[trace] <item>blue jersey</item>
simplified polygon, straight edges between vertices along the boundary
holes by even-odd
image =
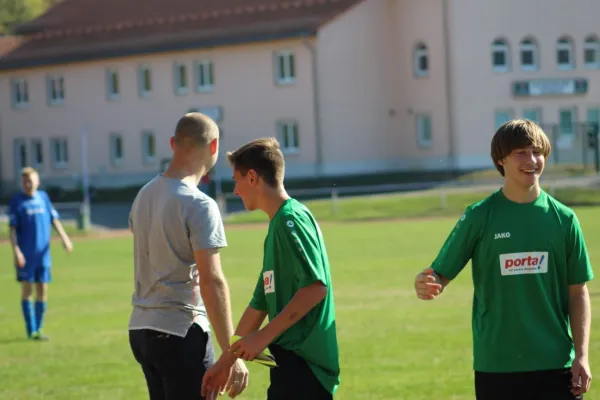
[[[31,268],[50,267],[51,263],[50,246],[52,221],[60,217],[51,202],[46,192],[39,190],[33,196],[29,196],[23,193],[16,194],[11,200],[9,206],[9,222],[10,226],[16,229],[17,243],[26,260],[25,269]]]

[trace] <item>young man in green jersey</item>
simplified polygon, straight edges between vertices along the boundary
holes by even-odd
[[[539,179],[551,150],[550,142],[539,126],[529,120],[512,120],[500,127],[492,139],[491,154],[494,164],[504,178],[504,186],[485,199],[468,207],[455,226],[431,266],[416,276],[415,289],[419,299],[430,300],[436,298],[471,259],[474,290],[472,317],[475,391],[477,400],[534,399],[555,400],[580,399],[590,386],[591,376],[588,354],[591,312],[586,282],[594,278],[580,224],[573,210],[562,204],[541,189]]]
[[[241,339],[230,348],[206,374],[203,385],[203,391],[221,390],[226,381],[230,364],[238,357],[250,361],[268,347],[278,365],[270,370],[270,384],[267,394],[267,400],[318,400],[332,399],[338,387],[340,373],[333,290],[328,258],[322,234],[316,220],[305,206],[287,194],[283,184],[284,170],[284,157],[275,138],[256,139],[227,155],[234,172],[235,192],[242,200],[246,209],[251,210],[259,209],[266,213],[270,220],[264,247],[263,265],[251,301],[242,316],[235,332]],[[262,328],[262,324],[268,315],[270,321]]]

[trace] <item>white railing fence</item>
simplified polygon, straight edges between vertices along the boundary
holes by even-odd
[[[470,181],[449,183],[430,181],[431,182],[354,186],[337,186],[308,189],[296,189],[288,190],[288,194],[293,197],[330,199],[332,211],[334,215],[338,212],[340,199],[349,196],[363,196],[393,194],[401,196],[408,196],[417,197],[426,195],[431,196],[439,196],[441,209],[446,209],[449,195],[464,193],[490,192],[498,188],[502,185],[501,181],[475,182]],[[597,187],[600,191],[600,175],[593,176],[547,179],[543,179],[541,183],[551,195],[555,195],[557,189],[574,188],[586,188]],[[228,201],[238,198],[234,193],[229,192],[225,193],[217,193],[216,199],[221,211],[225,216],[228,212]]]
[[[57,202],[52,204],[60,214],[65,216],[61,219],[74,220],[77,226],[78,230],[83,231],[87,230],[89,227],[89,212],[83,202]],[[0,205],[0,223],[5,223],[8,219],[9,205]]]

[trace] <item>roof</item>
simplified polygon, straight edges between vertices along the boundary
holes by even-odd
[[[27,38],[21,45],[0,59],[0,70],[91,60],[157,52],[172,51],[314,35],[320,26],[363,0],[144,0],[142,7],[140,0],[64,0],[36,19],[18,27],[16,33]]]
[[[13,50],[19,45],[21,41],[20,38],[13,36],[0,36],[0,59],[5,55],[9,53]]]

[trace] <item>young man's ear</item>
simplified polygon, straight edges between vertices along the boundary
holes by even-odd
[[[210,142],[210,149],[211,155],[213,155],[218,152],[218,140],[219,139],[215,138]]]
[[[169,141],[171,149],[174,151],[175,143],[175,138],[176,137],[172,136]]]
[[[253,185],[257,184],[258,183],[258,179],[259,177],[255,170],[251,169],[249,169],[247,173],[249,183]]]

